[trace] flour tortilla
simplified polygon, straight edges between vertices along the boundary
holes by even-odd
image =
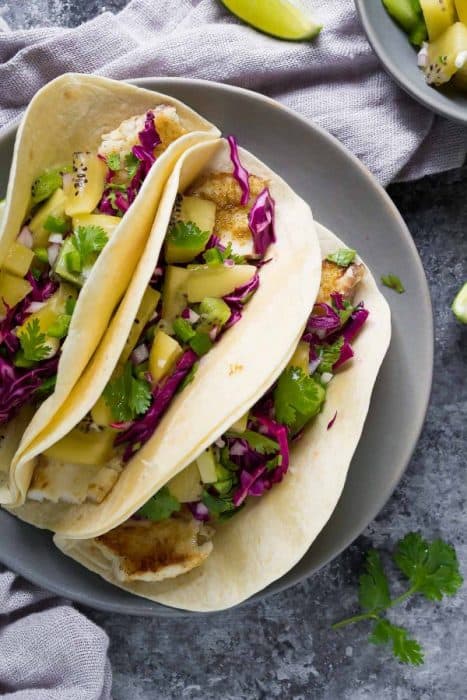
[[[290,469],[284,480],[259,499],[250,499],[245,509],[219,528],[214,536],[212,553],[201,566],[177,578],[158,583],[138,582],[120,583],[113,574],[111,565],[92,540],[72,540],[56,535],[54,541],[60,550],[115,585],[135,594],[172,607],[199,612],[218,611],[238,604],[284,575],[301,559],[329,519],[340,497],[351,461],[362,432],[376,378],[390,341],[391,332],[390,311],[371,274],[367,271],[357,291],[356,300],[363,300],[371,315],[353,344],[355,356],[348,366],[336,374],[329,386],[324,410],[305,431],[303,437],[291,448]],[[344,245],[338,238],[321,226],[317,225],[323,257]],[[326,427],[337,411],[337,418],[329,431]]]
[[[27,501],[21,508],[14,508],[15,515],[37,526],[47,528],[71,537],[88,538],[101,534],[123,522],[175,474],[179,471],[243,414],[266,390],[282,371],[298,341],[319,288],[321,271],[321,252],[310,208],[288,185],[263,164],[246,151],[239,149],[241,161],[249,173],[267,180],[271,194],[276,203],[275,222],[277,242],[268,249],[269,263],[261,268],[259,289],[245,307],[241,322],[232,327],[200,362],[193,382],[177,396],[152,437],[126,466],[112,490],[101,504],[70,505],[61,503]],[[93,406],[101,394],[118,359],[140,302],[155,266],[164,238],[177,192],[182,192],[205,170],[215,172],[232,172],[228,142],[219,141],[195,146],[182,156],[168,182],[155,223],[147,252],[142,258],[125,298],[92,362],[57,416],[16,462],[15,481],[24,494],[34,469],[34,458],[67,433]]]
[[[26,430],[18,449],[19,454],[39,435],[58,412],[82,373],[106,329],[112,314],[127,288],[147,240],[165,183],[176,162],[183,152],[193,144],[218,137],[220,131],[195,112],[171,97],[104,78],[77,74],[65,74],[48,84],[36,94],[25,113],[17,134],[5,205],[0,226],[0,266],[18,234],[28,209],[32,182],[37,175],[46,169],[64,165],[75,151],[97,150],[102,135],[118,127],[123,120],[142,113],[163,103],[175,107],[183,125],[189,132],[172,143],[154,164],[135,201],[120,223],[94,266],[79,296],[67,338],[62,348],[55,391],[38,409]],[[11,481],[10,461],[0,448],[0,503],[15,505],[24,499],[24,490]],[[8,441],[10,446],[17,429],[12,420],[7,426],[0,426],[0,445]]]

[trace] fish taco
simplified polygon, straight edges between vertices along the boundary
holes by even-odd
[[[226,430],[217,430],[210,445],[182,470],[165,468],[154,495],[127,520],[105,533],[86,540],[70,539],[56,534],[54,542],[66,554],[115,585],[133,593],[170,606],[193,611],[215,611],[238,604],[287,572],[299,561],[328,520],[337,503],[368,412],[373,387],[390,340],[390,311],[367,267],[329,231],[318,225],[323,260],[320,290],[298,344],[280,376],[247,411]],[[252,353],[265,352],[260,337]]]
[[[167,184],[147,246],[125,296],[95,356],[60,411],[44,431],[16,458],[13,471],[16,487],[27,501],[13,513],[27,521],[71,537],[94,537],[125,521],[164,483],[212,442],[212,437],[228,429],[279,375],[303,330],[311,302],[318,292],[321,265],[319,243],[310,208],[284,181],[230,138],[192,146],[179,160]]]
[[[219,137],[217,128],[173,98],[112,80],[68,73],[47,84],[32,100],[18,129],[6,198],[3,208],[0,235],[0,502],[14,504],[23,499],[11,477],[10,466],[14,456],[40,434],[58,411],[87,365],[131,279],[148,238],[165,184],[178,158],[190,145]]]

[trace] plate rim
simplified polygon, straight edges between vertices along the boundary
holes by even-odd
[[[214,88],[220,92],[241,93],[250,99],[261,101],[275,109],[280,108],[290,117],[301,122],[307,128],[317,133],[334,148],[341,152],[356,167],[396,220],[405,242],[411,250],[417,274],[417,281],[423,292],[423,296],[429,312],[426,320],[431,341],[427,350],[427,359],[429,367],[427,382],[423,385],[422,409],[413,429],[414,438],[406,447],[404,457],[399,460],[400,468],[393,476],[390,488],[378,500],[370,514],[366,527],[372,522],[392,496],[408,466],[418,443],[426,418],[432,390],[434,363],[434,319],[430,290],[421,259],[409,230],[396,206],[386,191],[364,164],[344,145],[335,137],[319,125],[283,104],[263,94],[241,87],[209,80],[159,76],[153,77],[146,76],[123,81],[153,90],[161,88],[147,87],[159,83],[178,85],[201,85]],[[87,593],[72,591],[65,585],[56,585],[40,572],[26,572],[22,565],[18,568],[14,559],[4,556],[0,549],[0,562],[28,580],[58,595],[95,610],[136,616],[165,617],[178,617],[211,615],[216,612],[202,613],[182,610],[165,606],[159,603],[138,597],[139,609],[132,604],[133,595],[128,593],[128,603],[105,601],[91,599]],[[312,576],[347,549],[364,530],[350,533],[344,544],[336,549],[313,569],[306,572],[293,574],[295,567],[282,577],[235,607],[237,608],[256,603],[293,586]],[[18,118],[0,131],[0,142],[9,137],[17,128],[22,118]],[[59,556],[65,556],[58,550]]]
[[[368,0],[354,0],[357,12],[365,33],[367,39],[385,71],[398,85],[402,89],[408,94],[431,112],[455,122],[463,125],[467,125],[467,106],[463,117],[461,113],[461,108],[457,107],[454,101],[445,105],[438,104],[439,94],[433,87],[433,101],[427,97],[423,89],[414,82],[407,79],[406,75],[395,65],[383,42],[380,38],[368,16],[367,7]],[[373,2],[381,2],[381,0],[370,0]]]

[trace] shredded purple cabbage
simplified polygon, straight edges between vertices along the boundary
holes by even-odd
[[[233,174],[241,189],[242,195],[240,204],[245,207],[248,203],[250,195],[249,176],[247,171],[241,163],[238,151],[238,146],[236,138],[232,135],[227,137],[230,149],[230,156],[234,167]]]
[[[123,457],[125,462],[129,460],[151,437],[162,418],[180,385],[198,359],[197,354],[190,349],[185,352],[176,363],[174,371],[162,382],[157,385],[153,392],[153,402],[147,413],[134,421],[129,429],[118,435],[115,441],[116,446],[127,443]]]
[[[327,426],[327,430],[330,430],[333,426],[336,420],[337,416],[337,409],[333,417],[329,422]]]
[[[31,284],[32,289],[27,298],[29,303],[33,301],[36,302],[42,302],[47,300],[58,288],[58,283],[52,281],[50,278],[43,276],[37,281],[29,271],[24,278]]]
[[[240,321],[242,317],[242,313],[239,309],[231,307],[231,314],[228,320],[224,326],[224,330],[226,330],[230,328]]]
[[[275,203],[271,196],[268,188],[265,188],[258,196],[248,216],[249,227],[253,237],[255,253],[263,258],[269,246],[276,241],[274,222],[275,220]]]
[[[146,113],[145,124],[143,130],[138,133],[138,136],[142,147],[148,152],[152,153],[156,146],[162,143],[162,141],[156,129],[154,121],[154,114],[151,110]]]
[[[135,174],[125,192],[118,192],[114,198],[111,196],[113,192],[112,188],[106,188],[98,207],[101,212],[105,214],[114,215],[118,211],[123,214],[126,212],[135,199],[150,169],[156,160],[153,152],[156,146],[162,142],[154,123],[154,112],[148,111],[146,115],[144,128],[137,134],[141,145],[135,145],[132,149],[132,153],[140,162]],[[111,183],[113,176],[112,170],[107,175],[106,181]]]
[[[336,309],[341,311],[345,310],[344,299],[343,295],[341,293],[337,292],[333,292],[332,294],[331,292],[331,298],[334,305]]]
[[[205,504],[199,501],[200,502],[190,502],[186,504],[190,510],[194,518],[199,521],[204,522],[208,521],[210,518],[209,510]]]
[[[0,356],[0,425],[10,421],[21,407],[30,402],[34,394],[45,379],[55,374],[57,369],[58,361],[58,357],[56,356],[32,369],[24,370],[14,367],[13,364]]]
[[[259,484],[257,482],[266,470],[266,465],[264,464],[259,466],[251,473],[243,469],[240,474],[240,486],[234,494],[232,499],[235,507],[239,507],[249,495],[259,496],[263,494],[267,487],[266,481],[262,480]]]
[[[369,311],[363,307],[363,304],[359,304],[355,309],[350,318],[346,324],[343,329],[343,334],[346,341],[351,342],[360,330],[366,321],[369,315]]]
[[[230,307],[237,308],[246,304],[253,294],[259,288],[260,281],[258,272],[256,271],[252,278],[247,283],[237,288],[229,294],[223,297],[223,299]]]
[[[340,351],[339,357],[333,366],[333,371],[337,370],[337,369],[354,356],[354,352],[349,342],[344,339],[344,343]]]
[[[312,313],[309,318],[307,324],[307,329],[313,332],[319,332],[319,336],[325,337],[331,334],[340,328],[341,324],[341,320],[338,313],[327,303],[319,303],[314,305]],[[319,311],[323,312],[320,314],[316,313]]]

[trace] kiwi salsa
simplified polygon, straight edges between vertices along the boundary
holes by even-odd
[[[114,233],[126,211],[132,204],[157,156],[176,138],[185,132],[173,107],[161,105],[153,111],[128,119],[110,133],[103,135],[97,151],[83,151],[70,154],[70,163],[41,172],[32,183],[28,210],[19,234],[8,252],[0,273],[0,369],[2,377],[2,395],[0,399],[0,424],[7,424],[26,403],[42,400],[53,391],[61,348],[67,336],[77,299],[99,255]],[[161,123],[172,122],[170,138],[158,134],[157,125],[163,116]]]
[[[434,86],[440,86],[448,83],[462,91],[467,91],[467,0],[381,0],[388,12],[407,34],[411,43],[418,48],[418,65],[423,72],[427,83]]]
[[[262,267],[266,262],[265,257],[275,239],[274,224],[274,203],[265,180],[252,175],[248,176],[248,193],[244,196],[235,172],[210,172],[202,176],[176,198],[161,253],[150,282],[145,291],[117,365],[101,396],[87,416],[67,435],[44,452],[31,485],[32,494],[49,466],[52,470],[61,464],[100,465],[101,473],[99,480],[107,485],[96,495],[91,482],[81,501],[101,502],[116,481],[122,468],[151,437],[175,396],[193,380],[198,364],[229,328],[241,321],[243,310],[259,287]],[[239,163],[236,142],[230,141],[235,163]],[[261,215],[261,228],[256,228],[255,219]],[[237,240],[242,242],[242,255],[238,251]],[[245,246],[247,236],[251,242],[248,250]]]

